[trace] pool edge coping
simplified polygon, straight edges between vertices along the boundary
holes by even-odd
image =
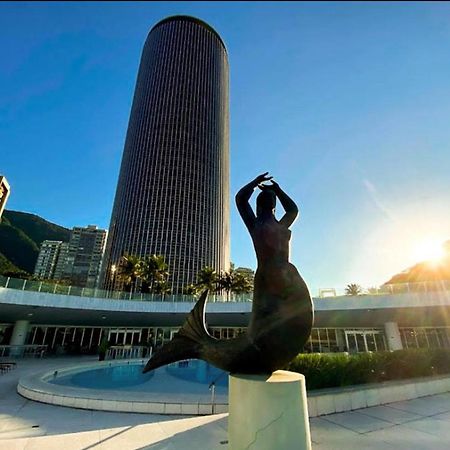
[[[220,414],[228,412],[228,403],[217,402],[213,404],[205,402],[159,401],[152,399],[153,393],[127,391],[121,392],[110,390],[102,390],[58,385],[47,382],[56,372],[61,376],[78,373],[90,368],[97,368],[128,364],[133,365],[143,363],[143,358],[138,359],[98,361],[80,364],[59,369],[46,370],[26,375],[20,378],[17,387],[17,393],[26,398],[38,402],[81,409],[117,412],[145,413],[171,415],[203,415]]]

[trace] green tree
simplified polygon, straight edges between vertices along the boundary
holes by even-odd
[[[348,284],[345,289],[345,294],[350,296],[354,296],[361,295],[362,293],[362,289],[360,285],[353,283],[349,284]]]
[[[195,284],[189,284],[184,287],[183,292],[184,295],[188,295],[197,296],[197,295],[199,292],[199,287]]]
[[[162,287],[167,280],[169,275],[168,266],[163,255],[157,255],[153,254],[144,258],[141,263],[141,273],[143,284],[143,290],[152,292],[159,293],[154,290],[159,282]]]
[[[169,283],[165,280],[160,280],[154,282],[152,290],[153,293],[162,295],[162,296],[164,300],[165,295],[167,295],[171,293],[171,287]]]
[[[230,295],[233,289],[234,285],[235,272],[233,268],[230,268],[229,272],[223,271],[218,278],[218,283],[219,289],[221,289],[225,291],[227,298],[228,302],[230,299]]]
[[[126,289],[133,293],[133,289],[135,292],[137,285],[137,280],[141,277],[142,271],[142,259],[135,255],[124,255],[121,259],[118,266],[118,274],[119,278],[125,285]]]
[[[199,289],[199,290],[203,290],[207,289],[211,292],[216,292],[218,288],[219,277],[217,273],[214,268],[207,266],[198,272],[197,276],[196,285]]]
[[[227,300],[230,300],[230,294],[232,293],[239,294],[252,292],[253,288],[253,280],[251,276],[247,273],[241,272],[235,269],[232,263],[229,271],[221,273],[218,279],[218,283],[219,289],[223,289],[226,293],[227,297]]]
[[[235,275],[233,281],[232,292],[239,294],[249,293],[253,291],[253,287],[254,281],[250,275],[246,273],[242,273],[238,271],[235,271]]]

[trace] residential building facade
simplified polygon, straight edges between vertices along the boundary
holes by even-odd
[[[64,258],[58,267],[58,271],[62,273],[61,279],[80,287],[95,288],[98,284],[102,260],[105,248],[107,236],[107,231],[103,229],[99,229],[96,225],[89,225],[86,227],[74,227],[71,232],[70,240],[66,249],[64,247]]]
[[[43,280],[60,279],[60,277],[55,276],[55,270],[58,264],[58,262],[64,260],[60,256],[60,252],[63,241],[44,240],[41,245],[40,251],[37,259],[34,272],[34,276],[38,278]]]
[[[0,175],[0,219],[1,219],[3,211],[4,211],[8,198],[10,194],[10,187],[7,180],[5,176]]]

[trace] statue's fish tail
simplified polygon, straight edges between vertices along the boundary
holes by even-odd
[[[173,339],[159,348],[147,363],[143,371],[143,373],[153,370],[170,363],[186,359],[197,358],[199,357],[203,345],[214,340],[207,331],[205,323],[205,306],[208,293],[206,289],[202,294],[192,310],[189,314],[182,328],[174,335]]]

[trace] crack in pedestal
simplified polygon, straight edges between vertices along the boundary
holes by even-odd
[[[249,450],[252,445],[257,441],[258,434],[263,431],[270,427],[272,425],[277,421],[281,419],[284,414],[284,412],[282,412],[279,416],[268,423],[268,424],[261,428],[256,431],[254,439],[251,441],[247,447],[245,447],[245,450]]]

